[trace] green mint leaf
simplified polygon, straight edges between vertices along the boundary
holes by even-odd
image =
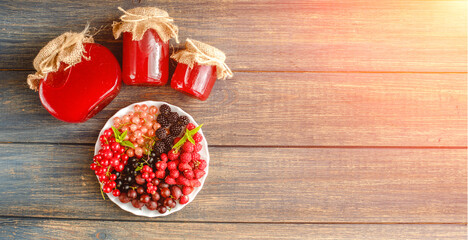
[[[128,130],[126,130],[121,134],[119,139],[121,140],[119,141],[124,141],[122,140],[126,137]]]
[[[194,140],[191,135],[187,135],[187,140],[188,140],[193,144],[195,145],[196,144]]]
[[[120,144],[127,147],[134,148],[134,146],[132,142],[128,141],[122,141]]]
[[[175,149],[177,151],[185,142],[187,138],[187,137],[185,134],[173,147],[172,149]]]
[[[189,131],[189,134],[192,136],[200,130],[203,125],[202,123],[201,125],[200,125],[194,129]]]
[[[114,133],[114,135],[116,139],[120,139],[120,133],[118,129],[117,129],[113,126],[111,127]]]

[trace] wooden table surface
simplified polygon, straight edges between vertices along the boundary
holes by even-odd
[[[0,238],[154,239],[287,239],[467,239],[467,1],[356,0],[352,1],[312,0],[306,1],[240,0],[224,1],[199,0],[183,1],[106,1],[36,0],[8,1],[0,0]],[[87,23],[103,29],[95,38],[97,42],[109,48],[120,61],[122,54],[122,42],[111,37],[110,24],[120,16],[117,6],[127,9],[138,6],[156,6],[168,11],[180,29],[180,40],[189,37],[209,43],[225,51],[227,60],[235,75],[232,80],[218,81],[206,103],[196,100],[174,91],[169,87],[124,87],[114,101],[92,119],[83,124],[68,124],[55,119],[42,107],[37,93],[28,89],[25,78],[33,71],[32,61],[40,49],[51,39],[66,31],[81,31]],[[108,200],[102,200],[94,173],[89,168],[97,135],[107,119],[119,109],[132,103],[146,100],[165,101],[181,107],[203,124],[211,155],[210,171],[204,188],[193,202],[181,211],[166,217],[153,219],[136,216],[124,211]]]

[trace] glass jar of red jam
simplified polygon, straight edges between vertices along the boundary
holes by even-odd
[[[194,63],[193,69],[187,65],[183,63],[178,63],[177,67],[171,80],[171,87],[174,89],[187,94],[193,96],[198,99],[204,101],[208,98],[215,83],[217,79],[216,70],[216,66],[212,65],[201,65]]]
[[[144,34],[142,39],[138,41],[132,41],[132,32],[123,32],[123,53],[122,74],[122,78],[125,84],[130,85],[156,85],[158,86],[167,84],[169,72],[169,42],[164,43],[159,36],[156,31],[152,29],[148,29]]]
[[[123,33],[123,50],[122,73],[122,78],[125,84],[130,85],[152,85],[159,86],[164,85],[168,82],[169,68],[169,40],[174,37],[177,43],[178,27],[173,24],[173,20],[166,11],[153,7],[139,7],[131,9],[127,11],[119,7],[118,9],[124,13],[120,18],[121,22],[113,22],[113,33],[116,40]]]
[[[226,58],[225,54],[217,48],[195,40],[187,39],[185,45],[186,49],[173,54],[171,57],[178,62],[177,66],[171,81],[171,87],[178,91],[182,92],[198,99],[204,101],[208,98],[217,79],[217,78],[224,79],[232,77],[232,72],[224,62]]]

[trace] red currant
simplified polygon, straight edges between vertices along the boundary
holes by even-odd
[[[152,172],[152,170],[150,166],[147,165],[143,166],[142,171],[143,172],[148,172],[146,173]]]
[[[117,179],[117,176],[115,174],[111,174],[109,178],[109,179],[113,181]]]
[[[116,189],[115,188],[112,192],[113,196],[117,197],[120,196],[121,193],[120,190]]]
[[[102,134],[99,138],[99,140],[101,143],[102,144],[106,143],[107,142],[107,138],[103,135]]]
[[[110,147],[111,147],[112,151],[117,152],[119,152],[121,148],[120,144],[116,142],[112,143]]]
[[[109,138],[112,134],[112,130],[108,129],[103,132],[103,136],[106,136],[104,137]]]
[[[110,161],[111,166],[115,167],[119,165],[120,163],[120,162],[117,158],[113,157]]]
[[[113,188],[111,189],[115,188],[116,184],[115,181],[111,181],[108,183],[108,187]]]
[[[121,159],[124,161],[128,161],[129,158],[127,154],[123,154],[122,156],[121,154]],[[124,151],[125,151],[125,150],[123,147]]]
[[[104,144],[101,146],[101,150],[102,149],[105,151],[110,150],[110,146],[108,144]]]
[[[122,164],[117,165],[115,168],[116,171],[118,172],[122,172],[124,170],[125,166],[125,165],[121,163]]]

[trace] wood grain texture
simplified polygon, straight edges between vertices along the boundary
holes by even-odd
[[[147,100],[165,101],[180,106],[195,118],[197,122],[205,124],[204,130],[210,145],[237,145],[260,146],[270,145],[289,146],[467,146],[467,74],[405,74],[375,73],[371,74],[343,73],[238,73],[235,80],[217,82],[209,99],[204,103],[177,92],[169,87],[138,87],[124,86],[121,92],[113,102],[100,113],[86,123],[80,124],[68,124],[55,119],[41,105],[38,94],[28,89],[25,80],[28,72],[0,72],[0,112],[5,113],[0,115],[0,142],[15,142],[92,143],[96,141],[98,133],[104,124],[117,110],[135,102]]]
[[[257,222],[302,223],[313,222],[361,222],[466,223],[467,199],[467,149],[459,149],[360,149],[252,148],[212,147],[209,175],[202,190],[194,201],[182,210],[157,221]],[[104,201],[100,195],[97,179],[89,168],[93,150],[92,146],[0,144],[2,154],[0,174],[0,216],[8,216],[101,219],[113,220],[115,216],[122,220],[152,220],[127,213],[108,200]]]
[[[436,239],[466,239],[466,225],[400,225],[386,225],[378,224],[366,225],[324,224],[317,225],[309,224],[247,224],[211,223],[175,223],[153,222],[95,221],[51,220],[2,218],[0,222],[1,227],[0,238],[5,239],[29,239],[44,235],[49,239],[176,239],[331,239],[335,240],[340,239]]]
[[[26,0],[28,1],[0,1],[0,11],[4,17],[0,23],[0,69],[32,69],[32,62],[36,54],[47,42],[66,31],[81,31],[88,21],[95,27],[105,26],[105,29],[96,36],[96,40],[112,50],[117,57],[121,60],[121,41],[113,39],[110,32],[110,24],[120,16],[117,6],[121,6],[127,9],[137,6],[157,6],[167,10],[180,28],[180,40],[190,37],[201,40],[214,45],[226,52],[228,65],[236,70],[291,71],[367,71],[466,72],[467,62],[467,1],[371,1],[367,0],[347,1],[314,0],[310,1],[286,1],[272,0],[250,1],[211,1],[199,0],[179,2],[166,0],[160,1],[146,1],[142,4],[132,4],[130,0],[82,1],[61,0],[53,1]]]

